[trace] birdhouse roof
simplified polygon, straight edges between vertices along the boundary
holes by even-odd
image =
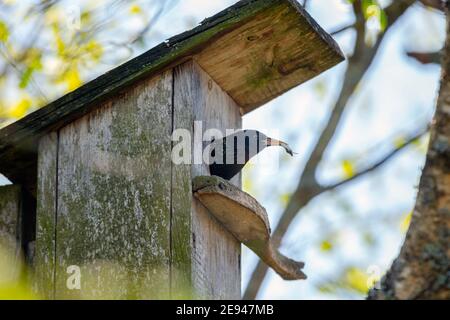
[[[197,27],[173,37],[135,58],[115,68],[10,125],[0,130],[0,172],[15,182],[23,183],[28,170],[35,170],[38,139],[47,132],[58,129],[94,109],[100,102],[139,80],[159,73],[191,59],[195,60],[241,108],[241,114],[248,113],[292,88],[308,80],[342,61],[344,57],[337,44],[311,17],[295,0],[243,0],[200,23]]]

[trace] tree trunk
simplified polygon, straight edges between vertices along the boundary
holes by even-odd
[[[443,55],[441,84],[435,117],[431,133],[431,138],[426,162],[420,182],[418,196],[410,227],[407,233],[404,244],[399,255],[382,281],[380,290],[372,289],[369,295],[369,299],[450,299],[450,159],[450,145],[449,141],[450,133],[450,23],[449,10],[450,4],[446,1],[447,19],[447,31],[446,44]]]

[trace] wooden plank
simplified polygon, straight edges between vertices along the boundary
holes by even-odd
[[[20,186],[16,185],[9,185],[5,186],[0,186],[0,239],[4,245],[15,247],[17,242],[20,241],[20,228],[19,223],[20,219],[21,195],[21,190]]]
[[[192,247],[193,241],[191,209],[192,203],[191,170],[191,163],[186,163],[176,164],[172,162],[172,201],[171,224],[171,286],[172,298],[194,298],[196,293],[193,289]],[[174,91],[173,104],[173,130],[186,129],[192,138],[193,123],[194,119],[193,108],[193,104],[195,100],[192,96],[199,84],[193,82],[189,72],[183,67],[178,67],[173,70]],[[173,141],[171,145],[174,145],[180,141]]]
[[[306,275],[301,270],[304,266],[304,262],[298,262],[287,257],[280,253],[274,245],[270,235],[270,226],[266,210],[252,197],[226,180],[216,176],[197,176],[193,182],[193,190],[196,197],[222,225],[240,241],[253,251],[256,254],[271,268],[275,271],[285,280],[295,280],[306,279]]]
[[[203,21],[198,27],[174,37],[141,55],[116,68],[18,121],[0,130],[0,161],[2,165],[1,172],[13,182],[22,184],[34,194],[36,173],[34,169],[37,161],[36,141],[44,134],[57,129],[86,114],[101,105],[101,102],[142,78],[162,72],[182,63],[205,48],[205,51],[196,58],[203,67],[233,98],[242,108],[244,113],[249,111],[343,60],[343,55],[335,42],[298,4],[295,0],[243,0],[210,18]]]
[[[170,220],[171,152],[172,72],[167,72],[155,78],[144,81],[101,106],[93,112],[60,130],[59,144],[57,241],[56,298],[81,298],[139,299],[166,298],[169,293],[169,274],[170,252],[169,234]],[[80,290],[67,286],[67,281],[79,268],[81,277]]]
[[[50,299],[54,298],[55,272],[55,259],[56,241],[55,237],[57,213],[56,209],[57,185],[58,138],[59,136],[57,132],[52,132],[41,138],[39,143],[38,170],[37,204],[36,215],[36,237],[34,263],[34,286],[37,293],[42,299]]]
[[[181,238],[173,237],[174,258],[178,255],[176,251],[191,252],[192,266],[192,281],[196,296],[217,299],[240,299],[240,245],[233,236],[224,229],[190,193],[190,198],[177,198],[174,202],[184,203],[182,212],[173,211],[173,235],[178,234],[179,230],[190,221],[192,228],[191,240],[187,243],[187,234]],[[193,121],[202,121],[203,127],[203,133],[206,129],[213,128],[221,130],[225,133],[225,129],[236,129],[241,127],[241,120],[238,106],[195,62],[188,62],[175,69],[174,128],[184,128],[190,131],[193,137]],[[183,174],[177,173],[176,180],[181,174],[185,177],[191,174],[191,179],[198,175],[204,175],[210,173],[206,164],[192,166],[191,168],[175,168],[174,173],[178,170],[184,170]],[[240,175],[232,181],[240,187]],[[190,217],[188,211],[189,205],[191,206]],[[192,247],[185,247],[188,243]],[[177,179],[173,185],[177,185]],[[178,195],[175,191],[174,196]]]
[[[21,200],[21,187],[17,185],[9,185],[7,186],[0,186],[0,253],[1,273],[0,277],[3,282],[11,281],[13,283],[19,280],[21,275],[22,254],[21,253],[21,227],[20,222]]]
[[[247,113],[298,85],[314,77],[343,60],[339,49],[332,39],[311,19],[296,1],[279,1],[268,8],[257,13],[247,22],[211,43],[194,58],[200,66],[231,96],[242,109],[243,114]]]

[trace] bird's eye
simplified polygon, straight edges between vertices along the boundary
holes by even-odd
[[[211,153],[211,156],[214,157],[215,157],[215,149],[213,149]]]

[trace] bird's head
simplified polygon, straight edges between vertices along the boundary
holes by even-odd
[[[284,148],[286,152],[292,156],[295,154],[287,143],[273,138],[267,137],[266,138],[266,145],[269,146],[280,146]]]
[[[266,147],[273,146],[280,146],[284,148],[286,152],[292,156],[295,154],[287,143],[270,137],[268,137],[264,134],[258,131],[254,130],[244,130],[245,134],[247,135],[251,135],[255,136],[255,138],[259,140],[259,145],[263,147],[262,149]]]

